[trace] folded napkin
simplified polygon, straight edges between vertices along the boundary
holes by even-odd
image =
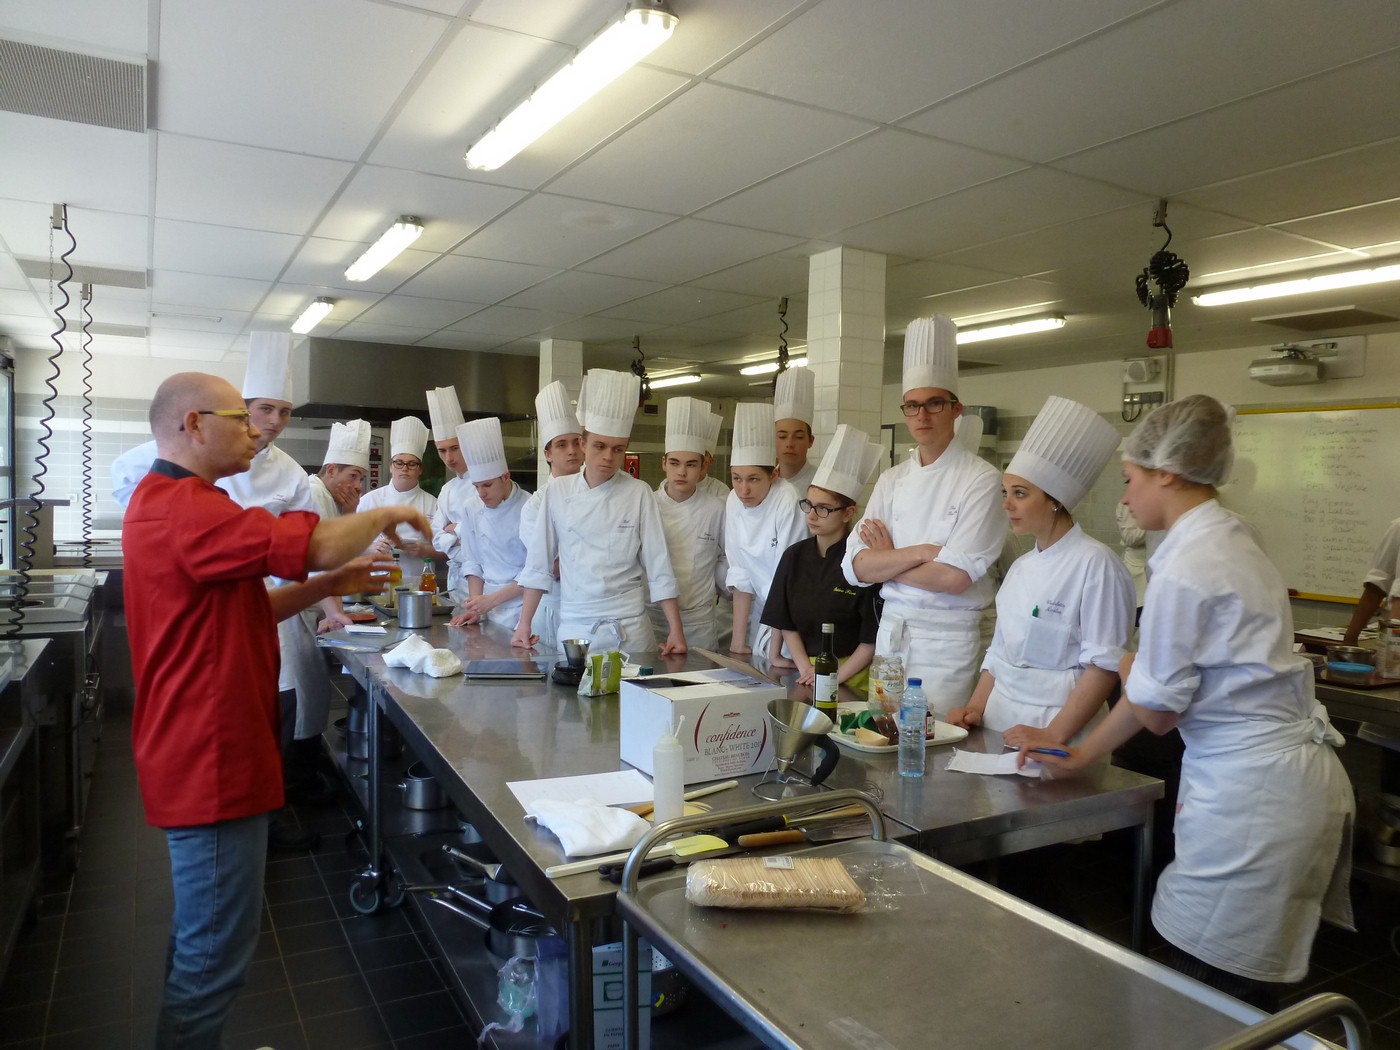
[[[954,748],[951,756],[945,766],[946,770],[985,775],[1017,774],[1028,777],[1039,778],[1041,774],[1041,764],[1029,759],[1023,767],[1017,768],[1018,751],[1010,751],[999,754],[987,754],[964,751]]]
[[[384,655],[385,666],[404,667],[416,673],[429,675],[433,677],[445,677],[462,672],[462,664],[456,654],[446,649],[434,649],[424,638],[412,636]]]
[[[594,799],[583,798],[569,801],[537,799],[526,816],[552,832],[560,839],[567,856],[575,857],[631,849],[652,827],[645,819],[630,811],[608,806]]]

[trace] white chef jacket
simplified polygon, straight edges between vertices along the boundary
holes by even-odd
[[[316,512],[324,519],[332,519],[342,515],[333,497],[319,476],[314,474],[308,476],[308,482],[313,500],[316,506]]]
[[[1386,596],[1391,596],[1397,573],[1397,567],[1400,563],[1400,517],[1389,524],[1372,559],[1372,566],[1363,580],[1363,584],[1371,584],[1381,589]]]
[[[810,459],[794,477],[785,479],[795,490],[799,499],[806,498],[808,489],[813,482],[819,464]]]
[[[713,649],[718,643],[716,612],[719,589],[727,575],[724,541],[725,503],[698,488],[687,501],[678,502],[665,492],[664,484],[654,495],[661,519],[679,592],[680,615],[689,646]],[[668,627],[660,608],[653,606],[650,613],[653,626],[665,636]]]
[[[297,694],[295,738],[304,739],[318,735],[325,730],[330,702],[330,689],[324,660],[316,645],[314,627],[317,614],[313,608],[278,622],[278,635],[282,658],[279,671],[279,691],[295,689]],[[319,512],[308,476],[295,459],[271,443],[255,455],[248,471],[216,481],[243,508],[261,507],[276,515],[291,511]]]
[[[745,634],[754,653],[766,657],[766,649],[759,644],[763,608],[779,562],[788,547],[809,535],[804,515],[797,505],[799,496],[788,481],[776,478],[762,503],[752,508],[745,507],[737,494],[732,492],[727,499],[724,528],[725,550],[729,568],[726,578],[727,586],[753,595],[751,618]],[[733,630],[736,634],[746,628],[736,623]]]
[[[1000,733],[1019,723],[1043,729],[1056,716],[1087,667],[1094,666],[1116,674],[1133,626],[1135,607],[1131,577],[1116,553],[1075,525],[1046,550],[1034,549],[1014,561],[998,592],[996,631],[981,667],[997,680],[984,712],[982,724]]]
[[[437,509],[431,520],[434,534],[432,541],[434,548],[448,556],[446,589],[455,604],[464,601],[467,593],[465,577],[462,571],[462,549],[458,538],[468,507],[482,505],[474,487],[467,478],[454,476],[446,481],[439,491]],[[447,531],[447,524],[457,524],[456,531]]]
[[[511,493],[496,508],[488,508],[478,498],[474,505],[468,503],[466,520],[461,524],[462,571],[465,589],[465,578],[473,575],[484,580],[484,593],[491,593],[515,582],[526,563],[526,547],[520,536],[521,515],[531,494],[511,481]],[[514,630],[518,623],[523,599],[517,598],[493,608],[487,617],[490,621]]]
[[[732,490],[721,479],[711,476],[705,476],[697,485],[697,491],[709,493],[724,502]],[[664,485],[664,481],[656,487],[660,491]]]
[[[398,491],[389,483],[362,495],[357,508],[358,512],[386,506],[413,506],[431,522],[437,510],[438,500],[417,485],[405,492]],[[401,552],[399,559],[404,579],[403,585],[415,588],[420,578],[424,559]],[[423,540],[422,533],[401,522],[394,527],[401,542],[406,543]]]
[[[1179,729],[1185,745],[1175,828],[1176,857],[1159,879],[1152,920],[1164,937],[1182,950],[1228,972],[1264,981],[1297,981],[1304,976],[1319,917],[1351,927],[1346,891],[1354,804],[1350,784],[1332,749],[1343,741],[1316,700],[1310,664],[1292,652],[1293,622],[1284,582],[1244,525],[1212,499],[1179,518],[1152,558],[1138,655],[1125,687],[1127,697],[1143,707],[1180,713]]]
[[[157,454],[157,442],[151,440],[122,453],[114,459],[111,469],[113,499],[124,512],[136,486],[149,470]]]
[[[551,578],[549,589],[542,594],[532,625],[532,633],[538,636],[538,648],[546,652],[558,651],[559,593],[558,579]],[[527,548],[527,563],[528,559],[528,546],[543,506],[544,492],[552,480],[552,476],[546,475],[541,480],[540,487],[527,500],[520,517],[520,538]]]
[[[561,637],[587,637],[594,622],[611,617],[621,622],[624,648],[637,652],[655,649],[656,643],[646,611],[648,596],[654,602],[677,597],[678,591],[659,514],[650,487],[622,471],[591,489],[584,473],[554,479],[544,491],[541,511],[527,545],[526,566],[517,580],[526,588],[549,590],[556,557],[560,568],[560,627]]]

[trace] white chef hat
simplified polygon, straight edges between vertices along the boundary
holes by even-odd
[[[390,458],[402,454],[414,456],[421,461],[429,436],[428,429],[417,416],[408,416],[392,421],[390,435]]]
[[[718,445],[724,417],[718,412],[711,411],[708,424],[706,452],[713,455]]]
[[[1035,418],[1006,472],[1026,479],[1070,510],[1077,505],[1091,488],[1120,443],[1120,436],[1113,426],[1086,405],[1057,396],[1051,396]]]
[[[241,396],[246,400],[264,398],[291,403],[293,399],[290,368],[291,334],[278,332],[253,332],[250,336],[247,367]]]
[[[984,421],[981,416],[965,411],[954,420],[955,441],[963,448],[974,455],[978,454],[981,438],[984,432]]]
[[[810,430],[814,416],[815,390],[815,373],[807,367],[795,366],[787,369],[777,376],[774,395],[774,422],[792,418],[804,422]]]
[[[371,426],[366,420],[357,419],[342,423],[332,423],[328,446],[322,465],[341,465],[357,467],[369,471],[369,451],[371,439]]]
[[[640,397],[640,378],[632,373],[601,369],[590,369],[585,377],[579,400],[579,416],[584,428],[591,433],[618,438],[630,437]]]
[[[582,430],[570,402],[567,389],[562,381],[555,380],[540,390],[535,399],[541,447],[547,446],[556,438],[565,434],[581,434]]]
[[[905,335],[902,390],[906,392],[918,388],[944,388],[956,397],[958,380],[957,328],[950,317],[939,314],[928,318],[915,319],[909,325]]]
[[[455,431],[463,455],[469,465],[468,478],[471,484],[485,483],[503,475],[508,471],[500,421],[498,417],[483,417],[458,426]]]
[[[774,466],[776,462],[776,446],[774,430],[773,405],[765,402],[743,402],[736,405],[732,447],[730,458],[730,467],[745,466]]]
[[[712,412],[707,402],[688,396],[680,396],[667,399],[664,453],[682,452],[705,453],[708,444]]]
[[[426,391],[433,442],[439,442],[453,439],[457,427],[465,421],[455,387],[445,386]]]
[[[811,484],[846,497],[853,501],[857,500],[883,452],[881,446],[870,439],[867,434],[846,424],[840,424],[818,467]]]

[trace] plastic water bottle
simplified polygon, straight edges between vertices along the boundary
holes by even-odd
[[[921,687],[921,678],[911,677],[907,682],[901,701],[898,728],[898,773],[904,777],[923,777],[925,772],[927,699]]]

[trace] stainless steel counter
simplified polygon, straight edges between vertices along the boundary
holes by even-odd
[[[1400,728],[1400,681],[1393,686],[1381,689],[1362,690],[1318,681],[1315,686],[1317,699],[1324,704],[1331,716],[1375,723],[1392,728]]]

